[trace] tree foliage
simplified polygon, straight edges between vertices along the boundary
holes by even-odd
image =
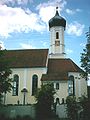
[[[38,91],[36,95],[37,105],[37,110],[36,108],[37,113],[37,117],[40,119],[41,118],[42,119],[43,118],[50,117],[52,113],[51,106],[53,105],[54,101],[54,96],[55,92],[54,88],[52,84],[44,84],[46,85],[42,85],[40,89]]]
[[[89,99],[85,96],[84,95],[79,98],[77,99],[80,101],[76,101],[76,98],[72,96],[68,96],[66,100],[67,105],[66,112],[67,110],[67,115],[69,120],[78,120],[76,119],[85,120],[90,120],[90,99]]]
[[[67,106],[67,110],[66,108],[68,119],[71,120],[77,120],[77,116],[78,110],[79,109],[78,105],[76,101],[76,97],[74,96],[68,96],[66,100]]]
[[[0,99],[2,97],[5,92],[6,95],[6,93],[11,91],[12,86],[11,83],[11,79],[9,77],[12,72],[11,71],[9,66],[10,62],[9,60],[5,59],[5,53],[8,51],[4,50],[0,50]]]
[[[82,96],[80,99],[80,104],[83,110],[82,113],[82,120],[90,120],[90,98],[89,100],[86,96]]]
[[[83,76],[87,78],[87,75],[90,74],[90,29],[89,27],[89,32],[86,33],[87,40],[87,44],[86,45],[84,50],[83,48],[83,53],[81,55],[81,67],[85,69],[83,70],[86,72],[83,72]]]

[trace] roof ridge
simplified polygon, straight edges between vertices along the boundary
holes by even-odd
[[[5,58],[9,59],[13,59],[12,62],[11,64],[10,62],[10,66],[13,68],[17,68],[15,67],[19,68],[32,67],[46,67],[47,56],[48,54],[48,49],[37,49],[39,50],[33,49],[34,50],[30,49],[28,50],[26,49],[22,50],[12,50],[8,51],[8,49],[5,54]]]
[[[75,69],[75,71],[77,71],[77,68],[79,68],[81,70],[79,66],[77,66],[77,64],[70,59],[68,60],[71,62],[72,66]],[[76,67],[78,67],[76,68]]]
[[[70,60],[70,58],[47,58],[50,60]]]
[[[37,50],[50,50],[48,48],[44,49],[43,48],[41,49],[35,48],[37,49],[19,49],[7,50],[5,51],[27,51],[32,50],[30,51]]]

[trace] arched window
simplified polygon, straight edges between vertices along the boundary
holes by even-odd
[[[56,105],[59,104],[60,104],[60,102],[59,98],[56,98]]]
[[[35,95],[35,93],[38,87],[38,76],[37,75],[33,75],[32,78],[32,95]]]
[[[72,74],[70,77],[69,75],[68,87],[68,89],[69,95],[73,95],[74,96],[75,95],[75,91],[74,80],[74,76]]]
[[[59,36],[59,32],[56,32],[56,35],[55,46],[60,46]]]
[[[56,90],[59,90],[59,83],[56,83]]]
[[[59,39],[59,32],[56,32],[56,39]]]
[[[12,95],[14,96],[18,96],[19,83],[19,76],[18,75],[14,75],[13,80],[13,90]]]

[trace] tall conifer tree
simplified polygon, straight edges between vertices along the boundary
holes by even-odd
[[[89,26],[89,31],[86,33],[87,43],[85,47],[85,49],[83,49],[83,53],[81,55],[81,67],[84,69],[85,73],[84,71],[83,76],[87,79],[88,74],[90,74],[90,28]]]

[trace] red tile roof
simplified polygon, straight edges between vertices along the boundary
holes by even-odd
[[[70,59],[49,59],[48,64],[48,73],[55,73],[68,72],[79,72],[82,70]]]
[[[49,80],[47,81],[51,80],[49,81],[54,80],[68,80],[68,72],[81,72],[82,70],[70,59],[49,59],[48,62],[48,69],[47,74],[43,74],[41,79],[42,81],[46,81]]]
[[[5,59],[11,59],[11,62],[10,67],[13,68],[25,68],[40,67],[45,67],[46,65],[46,63],[48,55],[48,49],[25,49],[27,50],[23,49],[25,50],[6,50],[5,55]]]
[[[6,50],[5,55],[5,59],[11,59],[10,67],[13,68],[33,68],[42,67],[46,67],[47,62],[47,58],[48,60],[47,73],[42,75],[42,76],[41,80],[44,81],[54,80],[52,81],[57,80],[68,80],[68,72],[81,72],[82,70],[70,59],[48,59],[48,49],[27,49],[29,50],[25,49],[27,50],[23,49],[25,50]]]

